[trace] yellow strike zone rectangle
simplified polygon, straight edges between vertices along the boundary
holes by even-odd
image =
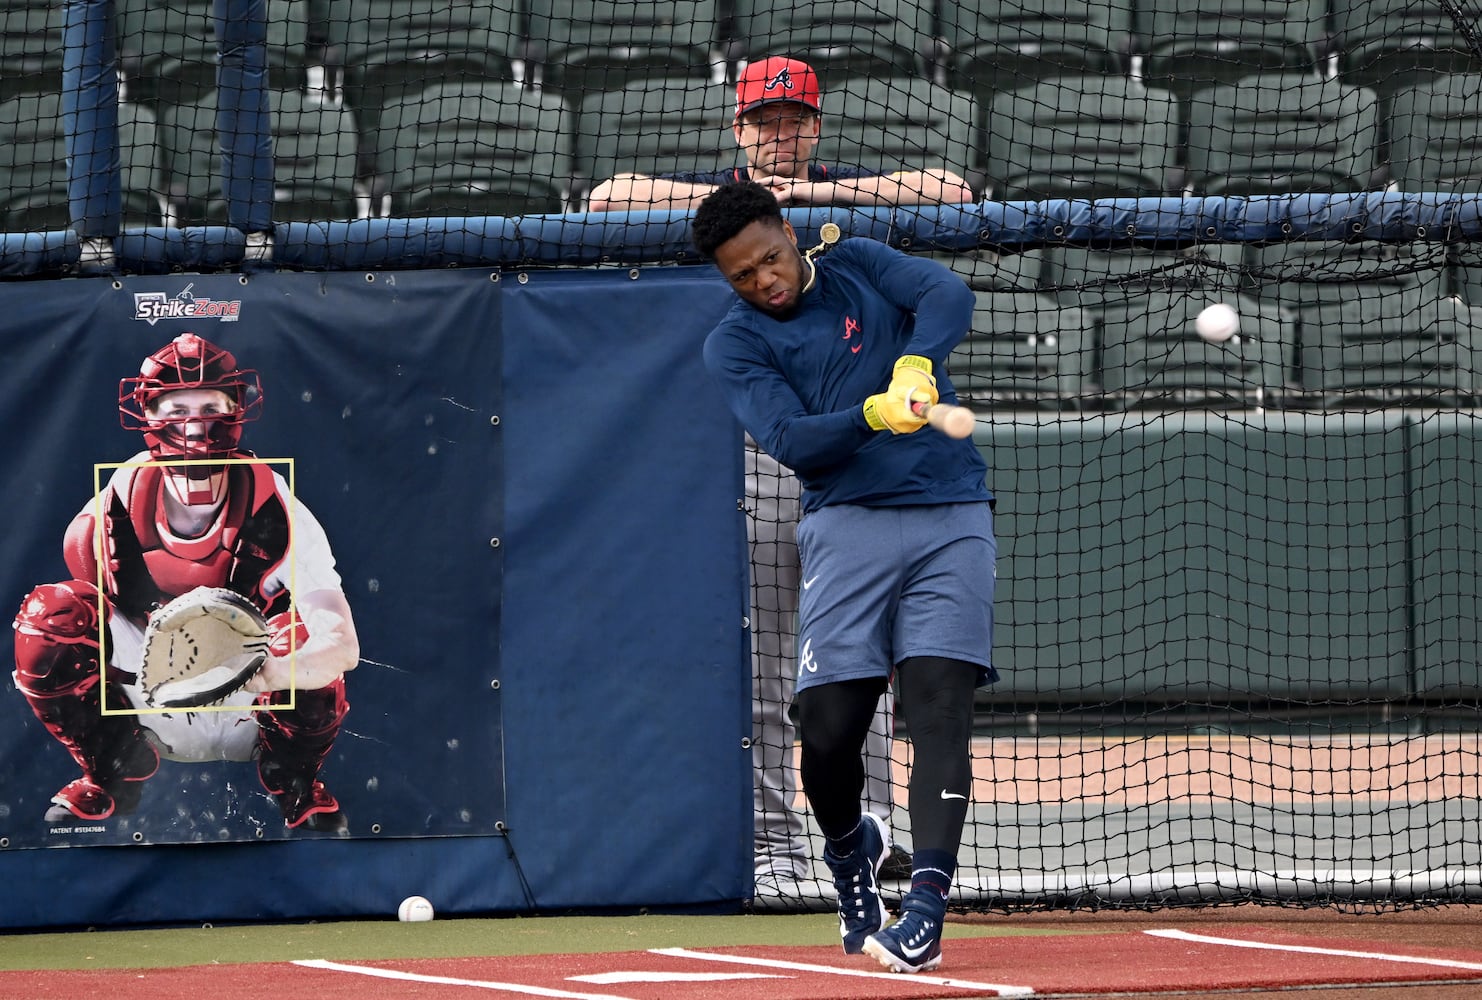
[[[292,558],[295,533],[292,522],[295,494],[295,460],[291,458],[265,458],[254,457],[226,459],[184,459],[165,462],[139,461],[112,463],[96,463],[93,467],[93,483],[95,527],[94,539],[97,573],[99,636],[99,691],[106,693],[106,669],[110,655],[107,643],[107,610],[105,594],[105,566],[103,494],[106,483],[117,470],[155,466],[167,467],[245,465],[282,466],[281,473],[288,487],[289,545],[285,555],[289,568],[289,593],[296,593],[296,565]],[[134,716],[181,712],[179,708],[162,708],[110,707],[106,697],[100,697],[101,715]],[[296,708],[296,630],[290,629],[290,685],[288,703],[274,706],[280,709]],[[242,706],[212,705],[192,708],[188,712],[243,712]]]

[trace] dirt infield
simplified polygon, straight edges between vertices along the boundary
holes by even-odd
[[[1359,938],[1378,948],[1393,950],[1407,946],[1459,948],[1482,956],[1482,905],[1449,905],[1409,910],[1344,912],[1327,909],[1295,909],[1249,904],[1242,905],[1154,911],[1049,912],[1008,916],[954,915],[952,920],[968,925],[1018,931],[1087,933],[1175,926],[1197,932],[1209,927],[1238,924],[1256,933],[1280,933],[1345,942]],[[1451,985],[1431,983],[1423,985],[1390,986],[1375,984],[1352,988],[1328,988],[1308,993],[1316,1000],[1480,1000],[1482,985],[1471,983]],[[1237,997],[1241,1000],[1293,1000],[1293,990],[1253,990],[1186,993],[1187,997]]]

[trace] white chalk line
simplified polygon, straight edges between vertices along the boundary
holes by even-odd
[[[496,982],[420,974],[319,960],[297,960],[291,963],[300,966],[399,981],[470,987],[530,996],[553,998],[557,1000],[634,1000],[613,994],[591,994],[560,990],[524,984]]]
[[[903,978],[901,974],[882,971],[878,972],[736,955],[709,953],[680,948],[649,949],[654,954],[760,967],[834,975],[889,980],[901,983]],[[994,983],[985,983],[917,974],[913,974],[905,978],[912,983],[920,983],[981,992],[990,991],[1001,997],[1026,997],[1036,995],[1032,987]]]
[[[1267,950],[1379,961],[1425,965],[1474,971],[1482,971],[1482,963],[1402,955],[1373,951],[1364,951],[1280,944],[1214,937],[1173,929],[1157,929],[1142,932],[1151,936],[1192,942],[1260,950]]]

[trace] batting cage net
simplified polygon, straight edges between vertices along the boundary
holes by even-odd
[[[693,261],[661,239],[694,202],[654,175],[773,169],[811,157],[813,176],[778,186],[787,206],[940,259],[977,292],[977,315],[950,368],[963,401],[973,406],[998,505],[997,685],[978,692],[974,790],[954,900],[967,908],[1199,904],[1239,900],[1391,906],[1482,894],[1476,495],[1482,271],[1476,250],[1482,64],[1472,0],[664,0],[6,0],[0,11],[0,185],[7,254],[58,233],[123,270],[162,247],[232,231],[282,266],[314,267],[295,247],[293,223],[351,222],[329,238],[374,240],[398,220],[435,220],[440,233],[485,233],[493,220],[560,216],[568,241],[602,245],[577,263]],[[833,905],[815,829],[796,787],[790,696],[796,649],[795,484],[753,453],[748,492],[755,598],[758,905],[787,909]],[[885,704],[871,743],[867,797],[907,848],[910,744]],[[738,80],[752,95],[790,97],[737,120]],[[872,197],[881,176],[906,189]]]

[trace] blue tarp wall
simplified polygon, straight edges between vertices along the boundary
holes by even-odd
[[[196,330],[263,374],[265,410],[243,439],[261,458],[291,460],[296,491],[329,533],[360,634],[363,662],[348,677],[351,712],[323,774],[351,820],[350,840],[311,840],[286,832],[248,763],[166,764],[149,783],[139,815],[54,834],[42,820],[49,796],[77,772],[8,681],[0,701],[0,926],[25,927],[387,915],[410,892],[430,896],[444,913],[739,904],[750,888],[750,725],[739,429],[704,384],[698,343],[729,302],[729,290],[707,267],[512,274],[486,270],[95,278],[0,285],[0,431],[13,473],[0,485],[6,515],[0,590],[13,609],[35,584],[63,578],[61,532],[93,494],[95,464],[126,461],[141,445],[117,420],[117,381],[180,331]]]

